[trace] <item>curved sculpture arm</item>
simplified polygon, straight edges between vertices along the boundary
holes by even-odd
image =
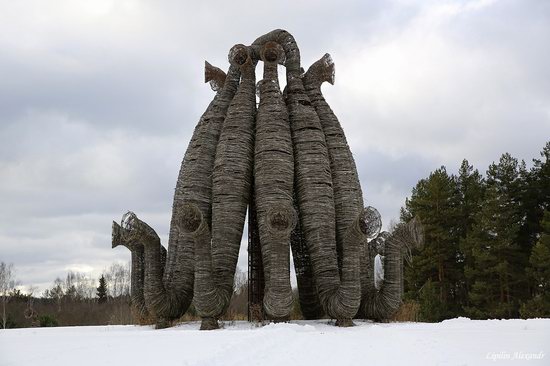
[[[283,47],[285,54],[284,63],[287,73],[287,79],[293,77],[300,77],[303,72],[300,65],[300,52],[297,44],[293,36],[285,30],[280,29],[276,29],[256,39],[251,46],[253,59],[257,60],[260,59],[260,53],[264,46],[268,42],[274,42],[279,44]]]
[[[401,304],[401,264],[401,255],[402,247],[395,237],[386,232],[381,232],[378,237],[388,237],[385,241],[384,272],[384,278],[380,288],[376,289],[374,275],[374,262],[376,253],[370,253],[366,255],[367,261],[362,265],[367,265],[367,269],[368,273],[367,278],[368,283],[367,290],[363,294],[360,312],[360,317],[377,321],[389,320]]]
[[[304,82],[306,89],[315,88],[320,87],[323,82],[328,82],[332,85],[334,85],[335,79],[335,66],[330,54],[326,53],[321,59],[312,64],[304,76]]]
[[[424,232],[424,228],[420,219],[417,215],[407,223],[406,230],[401,235],[397,237],[404,245],[410,248],[422,249],[424,245],[424,238],[425,240]]]
[[[374,253],[368,253],[366,263],[368,268],[367,285],[367,290],[363,295],[360,312],[360,317],[378,321],[390,319],[402,303],[403,259],[403,251],[405,247],[417,247],[422,245],[423,241],[423,229],[418,217],[405,224],[402,223],[397,226],[391,234],[383,232],[378,235],[384,238],[384,279],[381,288],[377,290],[374,283]]]
[[[123,215],[121,225],[113,224],[113,237],[119,245],[124,245],[132,249],[132,268],[136,267],[136,274],[142,271],[143,281],[136,280],[135,286],[138,293],[141,292],[140,285],[142,281],[143,300],[146,309],[156,318],[157,324],[157,328],[165,327],[169,318],[175,318],[180,311],[180,306],[182,299],[166,291],[163,284],[162,279],[164,269],[166,262],[166,249],[160,244],[160,239],[155,231],[147,224],[141,220],[132,211]]]
[[[205,83],[210,83],[212,90],[217,92],[223,88],[227,76],[225,72],[218,68],[205,61]]]
[[[328,309],[334,309],[345,316],[336,317],[338,326],[349,326],[353,325],[351,320],[356,314],[360,305],[361,297],[360,268],[360,256],[361,244],[366,241],[367,232],[366,213],[365,207],[348,228],[343,239],[344,244],[342,252],[342,259],[340,285],[334,293],[326,300],[329,301]]]
[[[113,221],[112,224],[112,248],[114,248],[118,246],[123,244],[121,240],[121,227],[117,222]]]
[[[139,242],[131,240],[131,236],[127,229],[124,228],[116,222],[114,220],[112,223],[112,248],[115,248],[119,246],[123,246],[130,250],[130,251],[143,250],[143,245]],[[134,213],[130,212],[125,215],[132,214]]]
[[[121,225],[120,237],[121,241],[128,243],[131,242],[137,242],[141,243],[145,246],[150,246],[151,244],[155,244],[160,243],[160,239],[156,232],[147,224],[143,221],[138,218],[133,212],[129,211],[123,217]]]
[[[122,233],[124,229],[117,223],[113,221],[112,226],[112,247],[123,246],[131,251],[131,283],[130,294],[133,313],[140,323],[146,320],[149,315],[145,302],[144,295],[144,281],[145,267],[144,250],[143,245],[138,242],[132,241],[126,241],[122,240],[123,235]]]

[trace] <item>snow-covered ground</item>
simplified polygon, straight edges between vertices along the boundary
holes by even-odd
[[[398,323],[382,324],[357,321],[354,328],[337,328],[324,321],[300,321],[284,324],[272,324],[258,328],[246,322],[225,323],[225,329],[213,331],[198,331],[199,324],[194,322],[163,330],[137,326],[113,326],[46,328],[0,330],[0,366],[28,366],[33,365],[54,366],[75,365],[79,366],[168,365],[240,365],[329,365],[333,366],[350,365],[474,365],[501,364],[550,365],[550,319],[476,321],[460,318],[434,324],[424,323]]]

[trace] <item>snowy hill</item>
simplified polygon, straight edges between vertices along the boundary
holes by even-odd
[[[247,322],[225,323],[225,329],[214,331],[198,331],[199,324],[194,322],[163,330],[137,326],[115,326],[44,328],[0,330],[0,366],[25,366],[32,365],[57,366],[70,365],[87,366],[130,365],[134,366],[181,365],[328,365],[332,366],[349,365],[461,365],[510,364],[550,365],[550,319],[476,321],[460,318],[437,323],[397,323],[381,324],[357,321],[354,328],[337,328],[324,321],[300,321],[284,324],[272,324],[258,328]]]

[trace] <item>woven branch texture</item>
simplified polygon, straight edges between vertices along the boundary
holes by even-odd
[[[260,99],[257,118],[254,163],[255,195],[262,256],[264,265],[265,289],[263,304],[266,315],[273,319],[289,319],[293,301],[290,279],[290,235],[296,223],[296,216],[293,205],[294,163],[292,142],[287,109],[278,83],[277,63],[285,57],[281,45],[269,41],[262,50],[261,57],[264,64],[264,75],[258,86]]]
[[[126,241],[122,240],[122,232],[123,230],[119,224],[113,221],[112,226],[112,247],[114,248],[120,245],[125,247],[131,251],[131,284],[130,291],[132,310],[133,314],[140,322],[148,318],[149,314],[145,302],[143,290],[144,288],[145,267],[144,248],[140,241]]]
[[[136,314],[143,318],[149,314],[157,319],[157,327],[165,326],[185,313],[192,300],[202,320],[201,329],[215,329],[229,305],[247,210],[254,207],[251,230],[255,233],[249,254],[249,265],[255,271],[249,283],[252,318],[282,321],[290,319],[293,302],[290,274],[290,255],[292,251],[302,314],[306,319],[331,318],[340,326],[352,325],[353,317],[386,321],[397,309],[402,297],[404,255],[413,247],[421,246],[423,238],[422,226],[417,219],[398,225],[392,233],[380,232],[381,220],[377,210],[365,205],[356,165],[342,126],[321,92],[322,82],[334,83],[335,67],[330,55],[326,54],[303,73],[299,48],[293,36],[285,30],[277,29],[258,38],[249,46],[239,44],[230,48],[228,73],[205,62],[205,82],[209,82],[216,94],[196,126],[182,163],[175,188],[167,253],[153,229],[131,212],[124,215],[121,224],[113,223],[113,246],[126,246],[132,253],[132,303]],[[377,253],[383,255],[384,277],[381,287],[374,284],[374,259]],[[284,65],[286,72],[286,89],[280,92],[278,65]],[[256,65],[261,62],[264,77],[256,84]]]
[[[418,219],[414,219],[407,223],[401,223],[396,226],[391,234],[387,232],[380,233],[376,239],[371,242],[370,248],[363,253],[362,260],[362,264],[366,269],[363,293],[360,310],[356,317],[380,321],[390,319],[397,310],[401,304],[403,293],[402,289],[403,273],[403,252],[409,248],[422,246],[423,240],[423,232],[422,227]],[[375,288],[374,275],[374,258],[378,252],[384,254],[384,278],[383,283],[380,289]]]
[[[211,178],[213,187],[212,196],[212,229],[211,241],[201,240],[195,242],[196,255],[195,280],[196,293],[194,302],[198,313],[204,318],[216,318],[222,315],[229,303],[233,290],[233,282],[247,209],[251,193],[256,109],[255,92],[255,64],[249,54],[247,46],[237,45],[230,50],[229,58],[232,65],[240,69],[241,79],[237,92],[231,102],[224,122],[216,152],[213,173]],[[203,322],[203,328],[211,327]]]

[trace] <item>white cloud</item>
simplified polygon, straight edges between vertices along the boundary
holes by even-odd
[[[507,35],[523,32],[525,38],[532,36],[521,28],[525,25],[542,21],[525,16],[516,24],[510,24],[516,15],[511,14],[505,29],[502,23],[495,25],[502,33],[502,37],[480,45],[474,35],[470,40],[457,37],[457,30],[467,29],[473,18],[483,16],[492,19],[490,9],[499,5],[493,0],[463,3],[451,2],[425,6],[406,24],[396,24],[366,41],[359,37],[336,52],[337,82],[335,87],[326,87],[327,94],[335,104],[347,128],[354,151],[366,152],[372,150],[382,151],[394,157],[416,154],[443,164],[455,164],[465,157],[482,166],[497,158],[496,154],[509,150],[526,157],[533,156],[544,143],[544,136],[550,136],[550,122],[547,115],[550,103],[548,87],[540,89],[532,76],[545,73],[546,68],[540,60],[550,61],[550,51],[541,44],[529,51],[530,55],[521,55],[522,46],[517,39],[508,39]],[[539,141],[527,151],[518,140]],[[489,26],[485,24],[479,31],[483,32]],[[545,30],[550,36],[548,25]]]

